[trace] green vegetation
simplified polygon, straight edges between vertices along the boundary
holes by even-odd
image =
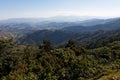
[[[28,45],[18,45],[12,42],[12,40],[3,40],[5,41],[0,41],[0,79],[3,80],[117,80],[115,79],[114,79],[112,74],[116,72],[116,75],[114,76],[119,76],[116,78],[119,78],[120,72],[119,73],[120,67],[120,41],[115,41],[106,45],[102,47],[91,49],[89,49],[76,45],[74,40],[69,40],[67,44],[61,47],[56,47],[53,45],[52,45],[50,41],[46,40],[42,41],[44,42],[38,46],[34,45],[36,44]]]

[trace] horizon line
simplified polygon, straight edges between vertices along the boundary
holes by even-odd
[[[48,16],[34,17],[13,17],[0,19],[0,20],[4,20],[15,19],[38,19],[43,18],[44,19],[58,17],[79,17],[77,18],[84,17],[91,17],[91,20],[93,18],[104,19],[115,18],[119,18],[120,16],[92,16],[86,15],[80,16],[76,15],[78,16],[74,15],[58,15],[54,16]]]

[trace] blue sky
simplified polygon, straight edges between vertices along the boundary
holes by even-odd
[[[33,17],[31,18],[36,17],[34,18],[43,17],[60,16],[94,16],[111,17],[115,17],[120,16],[120,0],[0,0],[0,19],[15,18],[24,18]]]

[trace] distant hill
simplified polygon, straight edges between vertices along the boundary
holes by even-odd
[[[23,44],[27,44],[32,42],[33,41],[37,43],[38,44],[39,44],[44,40],[49,40],[54,44],[58,45],[63,44],[70,39],[74,39],[78,42],[76,43],[87,48],[94,48],[101,47],[105,45],[114,41],[119,41],[120,39],[120,29],[116,29],[118,30],[100,30],[91,32],[77,33],[65,31],[55,30],[43,30],[37,31],[20,38],[19,41]]]
[[[93,32],[88,32],[80,34],[79,37],[78,36],[76,40],[78,41],[78,44],[87,48],[96,48],[104,46],[115,41],[120,41],[120,27],[119,29],[113,30],[100,30]]]
[[[87,32],[91,31],[104,30],[111,30],[115,29],[120,28],[120,19],[118,18],[114,19],[109,19],[107,22],[106,20],[104,24],[104,20],[102,24],[99,24],[91,26],[85,26],[87,27],[83,26],[79,25],[80,26],[72,26],[63,28],[62,30],[70,31],[75,32]],[[86,23],[86,25],[87,25],[87,24]]]
[[[30,43],[33,41],[37,43],[38,44],[39,44],[44,40],[49,40],[54,44],[61,44],[65,42],[70,39],[74,39],[76,37],[74,33],[68,32],[57,30],[41,30],[34,32],[30,34],[28,34],[25,36],[19,39],[21,43],[25,44]]]

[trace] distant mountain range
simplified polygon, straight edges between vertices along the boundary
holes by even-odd
[[[71,27],[72,30],[77,29],[78,32],[79,29],[77,28],[80,28],[82,32],[83,31],[86,29],[86,27],[90,27],[92,29],[91,27],[94,26],[92,27],[96,27],[96,25],[100,25],[100,26],[105,24],[106,23],[115,21],[120,18],[106,19],[96,19],[88,17],[87,19],[85,16],[83,20],[82,18],[84,17],[79,18],[79,17],[77,17],[78,19],[77,20],[75,16],[73,20],[73,17],[65,17],[64,18],[62,17],[56,18],[58,17],[51,17],[53,18],[49,18],[45,19],[47,18],[34,19],[30,18],[31,19],[27,18],[18,18],[14,19],[2,20],[0,22],[0,30],[6,30],[6,31],[18,33],[19,32],[24,33],[28,33],[34,31],[47,29],[51,30],[50,29],[58,30],[61,29],[66,30],[70,30]],[[61,19],[58,18],[62,18],[61,21],[57,21]],[[68,20],[67,18],[68,18],[70,19]],[[83,30],[81,29],[82,27],[83,29]],[[67,21],[65,21],[66,19]],[[72,29],[73,28],[75,29]]]
[[[28,23],[26,22],[30,23],[29,22],[35,23],[42,22],[71,22],[82,21],[90,19],[97,19],[95,18],[99,19],[103,19],[102,18],[93,16],[55,16],[55,17],[41,18],[12,18],[5,20],[0,20],[0,23],[25,23],[23,22]]]
[[[92,21],[93,20],[90,21],[91,23],[90,22],[88,26],[86,21],[85,24],[87,26],[81,25],[75,26],[65,27],[62,29],[61,30],[69,31],[74,32],[87,32],[91,31],[104,30],[111,30],[115,29],[120,28],[120,19],[118,18],[113,19],[102,20],[98,20]],[[94,25],[93,26],[93,24],[94,24]]]
[[[45,19],[47,18],[35,19],[26,19],[28,18],[15,19],[1,20],[0,23],[0,34],[1,32],[0,36],[3,36],[0,38],[4,38],[16,37],[17,41],[23,44],[26,44],[32,42],[30,41],[34,41],[38,44],[44,40],[50,40],[55,44],[65,44],[63,43],[70,39],[74,39],[79,40],[80,43],[84,41],[84,43],[86,39],[93,39],[94,37],[98,39],[100,36],[100,38],[109,33],[103,34],[101,33],[106,32],[113,30],[119,29],[120,27],[120,18],[101,19],[94,18],[90,18],[90,17],[82,19],[83,18],[76,17],[81,20],[77,20],[76,18],[76,22],[74,19],[70,18],[66,18],[66,19],[62,17],[56,18],[58,17],[51,17],[53,18]],[[99,37],[98,35],[99,33]],[[104,32],[101,32],[102,31]],[[96,36],[98,37],[95,37]]]

